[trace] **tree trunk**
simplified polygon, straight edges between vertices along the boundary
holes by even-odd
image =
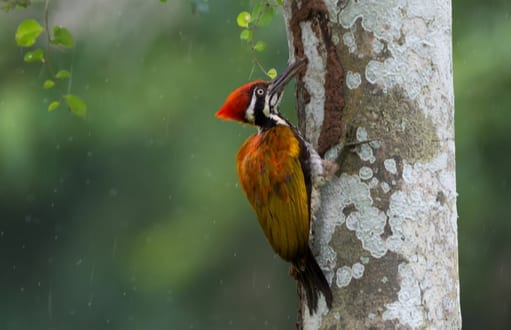
[[[291,58],[304,57],[308,59],[307,72],[297,79],[297,93],[299,126],[307,140],[327,159],[335,160],[340,166],[339,172],[321,188],[321,205],[315,216],[313,228],[313,249],[333,288],[334,306],[329,312],[323,300],[316,315],[310,316],[302,299],[299,327],[306,329],[418,328],[449,329],[461,328],[458,273],[454,139],[454,109],[451,52],[451,5],[449,0],[360,0],[356,1],[286,0],[284,8]]]

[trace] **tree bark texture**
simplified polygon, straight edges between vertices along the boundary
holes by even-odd
[[[315,214],[313,228],[313,250],[333,289],[335,306],[329,312],[323,299],[317,314],[310,316],[302,299],[299,327],[305,329],[362,329],[366,328],[431,329],[461,329],[459,295],[454,140],[454,106],[451,52],[451,0],[340,0],[286,0],[284,10],[291,58],[304,57],[308,58],[307,71],[297,78],[297,91],[299,127],[306,138],[324,158],[336,161],[341,168],[321,189],[321,205]]]

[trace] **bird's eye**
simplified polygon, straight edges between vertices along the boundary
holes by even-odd
[[[264,89],[260,88],[257,88],[256,91],[256,95],[261,96],[263,96],[265,92]]]

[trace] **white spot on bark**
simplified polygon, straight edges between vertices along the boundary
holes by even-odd
[[[386,241],[386,245],[388,250],[395,252],[399,252],[401,250],[402,246],[402,238],[398,235],[393,235],[389,237],[388,237]]]
[[[436,219],[450,217],[452,214],[447,205],[440,204],[436,199],[436,191],[442,190],[448,200],[453,201],[456,196],[453,186],[454,174],[448,167],[446,153],[441,153],[429,162],[411,165],[403,160],[403,184],[400,191],[396,191],[390,196],[387,214],[392,235],[386,239],[386,248],[407,257],[409,263],[400,266],[401,288],[399,300],[389,305],[385,314],[386,319],[401,318],[401,323],[416,327],[420,325],[426,317],[430,320],[442,320],[442,316],[453,311],[460,306],[455,302],[456,297],[450,297],[445,293],[457,289],[451,277],[455,267],[450,257],[450,251],[456,251],[457,245],[456,240],[452,240],[456,232],[456,222],[430,221],[431,218]],[[427,314],[416,306],[423,304],[429,306]],[[446,186],[442,180],[452,181]],[[416,286],[422,288],[422,292],[415,290]],[[413,284],[410,278],[414,278]],[[447,190],[449,184],[451,188]]]
[[[411,165],[410,165],[406,162],[404,162],[403,167],[403,174],[402,176],[404,181],[408,184],[413,184],[416,182],[418,174],[415,171]]]
[[[357,47],[354,35],[351,31],[347,31],[349,32],[344,33],[343,38],[343,42],[349,50],[350,53],[354,53],[357,49]]]
[[[375,162],[376,160],[371,147],[371,143],[362,143],[357,151],[357,153],[359,156],[361,160],[370,162],[371,164]],[[356,131],[356,140],[359,142],[363,142],[368,141],[368,134],[365,128],[361,127],[358,127]],[[372,141],[370,142],[374,142],[376,141]],[[378,146],[379,148],[379,143]]]
[[[400,291],[399,292],[397,301],[386,305],[386,309],[383,314],[383,320],[389,320],[398,319],[400,324],[402,325],[406,324],[414,328],[420,327],[424,320],[423,315],[424,313],[421,300],[421,291],[417,280],[410,266],[405,263],[401,263],[398,267],[398,271],[401,281]]]
[[[369,257],[363,256],[361,256],[360,259],[361,263],[365,265],[369,263]]]
[[[366,129],[362,127],[358,127],[356,131],[356,137],[357,141],[362,142],[362,141],[366,141],[368,139],[368,135]]]
[[[386,220],[385,214],[371,204],[373,204],[369,186],[363,182],[358,176],[349,176],[343,173],[341,177],[332,179],[322,190],[326,207],[322,206],[318,213],[322,219],[336,219],[336,223],[325,223],[323,227],[328,228],[346,222],[347,228],[356,232],[356,236],[362,243],[362,247],[366,250],[370,252],[372,256],[378,258],[384,255],[386,251],[385,243],[381,236],[383,233]],[[334,229],[329,232],[323,232],[318,235],[325,241],[318,243],[322,246],[329,244]],[[351,204],[356,210],[349,214],[346,220],[342,210]],[[333,203],[333,199],[338,203]]]
[[[347,228],[356,232],[356,236],[362,243],[362,247],[366,250],[370,252],[372,256],[378,258],[384,255],[386,251],[385,241],[380,237],[383,233],[386,220],[385,214],[372,205],[373,201],[370,192],[370,186],[362,181],[359,176],[350,176],[343,174],[339,177],[335,177],[325,184],[321,189],[321,194],[323,198],[321,206],[317,214],[320,219],[329,219],[320,226],[313,223],[315,236],[315,246],[319,246],[323,249],[318,259],[319,264],[325,272],[327,279],[331,282],[335,272],[336,260],[337,255],[333,249],[329,245],[336,226],[341,225],[347,221],[346,217],[342,210],[351,204],[356,209],[348,217],[349,224],[346,223]]]
[[[375,38],[372,43],[372,49],[374,54],[378,54],[383,50],[384,46],[384,44],[377,39]]]
[[[420,93],[421,89],[427,86],[434,76],[434,69],[430,62],[433,57],[450,63],[450,48],[446,49],[441,46],[449,43],[450,34],[445,36],[438,33],[442,27],[448,26],[445,20],[439,19],[435,13],[439,10],[449,11],[450,8],[437,9],[440,7],[446,7],[446,1],[425,2],[420,0],[390,0],[383,2],[369,0],[349,1],[339,16],[341,24],[347,29],[351,29],[355,23],[357,19],[361,18],[361,25],[365,30],[374,34],[375,38],[372,44],[372,50],[376,55],[383,50],[383,43],[387,43],[387,47],[390,57],[383,61],[370,60],[366,68],[366,79],[373,84],[379,84],[385,92],[394,86],[398,86],[404,89],[410,98],[416,98]]]
[[[374,141],[370,141],[369,144],[373,149],[379,149],[381,147],[381,143],[377,140],[372,140]]]
[[[344,144],[340,143],[335,145],[326,151],[324,157],[325,160],[334,161],[339,158],[340,154],[343,150],[344,148]]]
[[[311,316],[307,304],[304,304],[303,323],[303,329],[319,329],[324,315],[328,314],[328,308],[326,304],[325,298],[321,295],[320,295],[316,312]]]
[[[358,279],[360,279],[363,275],[365,268],[363,264],[359,263],[355,263],[352,267],[352,274],[353,278]]]
[[[310,165],[312,181],[311,202],[311,215],[313,219],[315,219],[315,215],[321,204],[320,187],[324,184],[326,180],[323,165],[323,161],[319,155],[310,143],[306,142],[306,147],[309,152],[310,156],[309,161],[310,161]]]
[[[308,59],[307,71],[304,76],[303,81],[310,96],[310,101],[305,106],[306,119],[307,123],[305,135],[313,146],[317,148],[318,141],[324,117],[324,108],[325,92],[324,88],[325,82],[325,65],[323,57],[318,51],[319,40],[313,30],[310,22],[303,22],[299,24],[302,31],[302,39],[305,54]]]
[[[370,189],[372,189],[376,188],[379,182],[377,178],[375,177],[373,177],[369,182],[368,186],[369,186]]]
[[[373,173],[372,169],[366,166],[364,166],[359,169],[359,176],[362,180],[366,180],[370,179],[373,175]]]
[[[389,42],[399,38],[401,34],[400,30],[403,20],[401,10],[405,2],[404,0],[388,0],[384,2],[369,0],[360,0],[358,1],[349,1],[339,16],[341,25],[347,29],[351,28],[358,18],[362,18],[361,24],[365,31],[373,32],[376,37]]]
[[[390,190],[390,185],[389,187],[388,183],[384,182],[381,182],[381,186],[382,190],[384,193],[388,193]]]
[[[387,171],[392,174],[397,174],[397,170],[396,161],[392,158],[384,160],[384,166]]]
[[[351,281],[352,275],[352,270],[350,267],[344,266],[338,269],[337,268],[336,277],[336,285],[340,288],[348,286]]]
[[[340,41],[338,35],[336,34],[335,33],[332,37],[332,43],[333,41],[334,45],[338,45],[339,41]]]
[[[348,71],[347,73],[346,80],[346,84],[349,89],[354,89],[359,87],[361,83],[361,75],[357,72]]]
[[[380,84],[384,92],[398,85],[405,90],[411,99],[415,98],[420,92],[423,87],[430,81],[431,69],[428,69],[425,62],[415,54],[410,52],[409,54],[387,59],[383,62],[372,60],[367,64],[365,74],[367,81],[373,84]],[[398,61],[396,58],[402,59],[404,57],[413,57],[414,66],[407,61]],[[404,53],[408,51],[406,48],[398,50]]]
[[[361,144],[359,150],[357,150],[357,154],[358,154],[361,160],[370,162],[371,164],[375,162],[376,159],[373,153],[373,151],[369,144],[365,143],[367,144]]]
[[[287,38],[288,44],[289,56],[289,60],[291,64],[295,61],[294,50],[294,38],[293,34],[290,30],[290,28],[289,24],[285,24]],[[292,14],[291,5],[291,1],[284,1],[283,6],[283,8],[282,12],[286,22],[289,22],[291,19],[291,12]]]
[[[374,207],[366,205],[358,211],[351,212],[346,220],[346,227],[351,230],[356,231],[356,236],[362,243],[362,247],[369,252],[376,258],[382,257],[387,251],[385,243],[381,237],[383,233],[386,220],[385,213]]]

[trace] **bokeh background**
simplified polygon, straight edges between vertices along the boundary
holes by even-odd
[[[252,56],[240,39],[235,15],[249,7],[248,1],[150,1],[53,0],[50,6],[50,25],[63,24],[73,33],[77,46],[72,50],[52,52],[53,65],[72,71],[72,83],[50,91],[41,89],[48,73],[38,65],[23,63],[23,51],[13,42],[17,23],[30,16],[42,20],[44,3],[36,0],[30,8],[0,13],[0,329],[293,329],[297,305],[294,283],[288,278],[288,266],[273,255],[236,181],[234,153],[252,129],[216,120],[213,115],[229,91],[249,79],[264,77],[252,62]],[[511,38],[510,0],[454,0],[453,32],[456,106],[457,167],[461,292],[464,327],[468,329],[511,328]],[[255,34],[269,46],[258,58],[268,67],[284,68],[287,61],[287,42],[282,18],[277,14],[271,25]],[[50,101],[69,90],[83,98],[89,106],[88,118],[82,121],[62,107],[49,114],[46,109]],[[285,102],[292,106],[289,92]]]

